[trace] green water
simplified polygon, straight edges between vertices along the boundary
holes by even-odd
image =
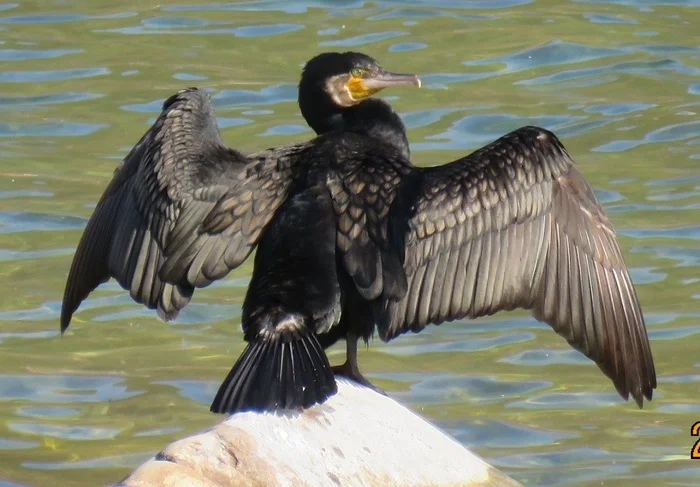
[[[416,164],[446,163],[520,125],[539,124],[556,131],[598,192],[616,227],[645,312],[660,380],[656,398],[643,410],[621,400],[597,368],[567,346],[554,332],[519,312],[470,323],[457,322],[360,351],[360,362],[370,378],[401,402],[422,413],[487,460],[527,485],[561,486],[699,485],[700,460],[690,461],[690,428],[700,413],[700,1],[449,1],[445,0],[308,2],[273,0],[243,3],[141,2],[118,8],[106,0],[14,2],[0,7],[0,487],[103,485],[115,482],[170,441],[221,421],[207,411],[211,398],[241,349],[240,306],[252,265],[248,263],[223,282],[199,292],[178,321],[167,325],[134,303],[113,282],[103,286],[84,303],[65,337],[58,335],[58,315],[66,274],[82,228],[117,164],[157,115],[161,101],[180,88],[194,85],[211,89],[224,139],[234,148],[252,150],[308,139],[312,135],[297,112],[296,85],[302,63],[320,50],[361,50],[377,58],[387,69],[420,73],[425,87],[385,93],[405,119]],[[331,361],[342,361],[342,351],[333,350]]]

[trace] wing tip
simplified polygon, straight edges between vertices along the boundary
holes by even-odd
[[[640,410],[644,408],[644,399],[648,402],[652,400],[654,390],[657,386],[655,372],[651,378],[640,382],[631,386],[627,386],[628,383],[622,379],[613,379],[613,383],[618,393],[625,401],[629,401],[630,395]]]
[[[75,293],[74,289],[71,285],[71,280],[69,279],[67,283],[61,308],[60,321],[60,331],[62,336],[69,326],[74,313],[80,305],[81,300],[76,301],[74,298]]]
[[[72,312],[64,314],[63,312],[62,312],[60,320],[60,331],[62,337],[69,326],[72,316]]]
[[[179,314],[180,309],[166,309],[159,305],[157,308],[157,314],[162,321],[169,322],[175,320]]]
[[[653,396],[653,389],[642,391],[637,391],[631,394],[633,398],[639,409],[644,409],[644,400],[646,397],[647,403],[651,401]]]

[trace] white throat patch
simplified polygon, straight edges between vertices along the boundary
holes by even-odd
[[[332,77],[328,79],[325,86],[325,90],[336,104],[343,107],[347,107],[355,105],[359,103],[359,100],[354,99],[347,85],[350,76],[346,74],[340,74]]]

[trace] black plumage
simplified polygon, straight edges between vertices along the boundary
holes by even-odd
[[[408,330],[418,332],[428,324],[491,314],[502,309],[525,308],[550,325],[574,347],[595,361],[625,399],[631,394],[641,407],[644,396],[650,399],[657,382],[643,316],[612,227],[591,190],[554,134],[536,126],[519,129],[466,157],[442,166],[418,168],[411,165],[403,123],[387,103],[368,97],[386,85],[419,83],[415,77],[388,74],[369,57],[355,53],[326,53],[307,63],[300,85],[299,105],[308,124],[321,135],[307,143],[245,155],[223,146],[207,96],[196,89],[183,91],[166,101],[161,116],[121,164],[89,222],[75,256],[64,296],[61,324],[64,331],[73,312],[92,289],[113,275],[135,298],[171,320],[189,300],[195,287],[206,286],[240,264],[258,244],[253,274],[243,308],[243,327],[248,345],[217,394],[211,409],[217,412],[309,406],[335,393],[335,382],[323,350],[342,337],[347,340],[347,362],[334,370],[369,385],[358,370],[356,351],[358,338],[368,340],[376,330],[385,342]]]
[[[242,321],[248,345],[220,389],[213,403],[215,409],[230,410],[250,409],[265,410],[298,406],[307,407],[336,392],[334,376],[316,333],[337,325],[340,317],[340,290],[335,263],[334,220],[329,196],[321,180],[304,186],[286,200],[265,230],[257,248],[254,270],[243,306]]]

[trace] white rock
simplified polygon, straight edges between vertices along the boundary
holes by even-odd
[[[277,413],[238,413],[206,432],[174,442],[123,480],[119,487],[141,487],[316,486],[379,486],[383,487],[452,486],[494,486],[513,487],[522,485],[487,464],[444,433],[392,399],[343,379],[338,379],[338,393],[322,404],[301,412],[288,411]]]

